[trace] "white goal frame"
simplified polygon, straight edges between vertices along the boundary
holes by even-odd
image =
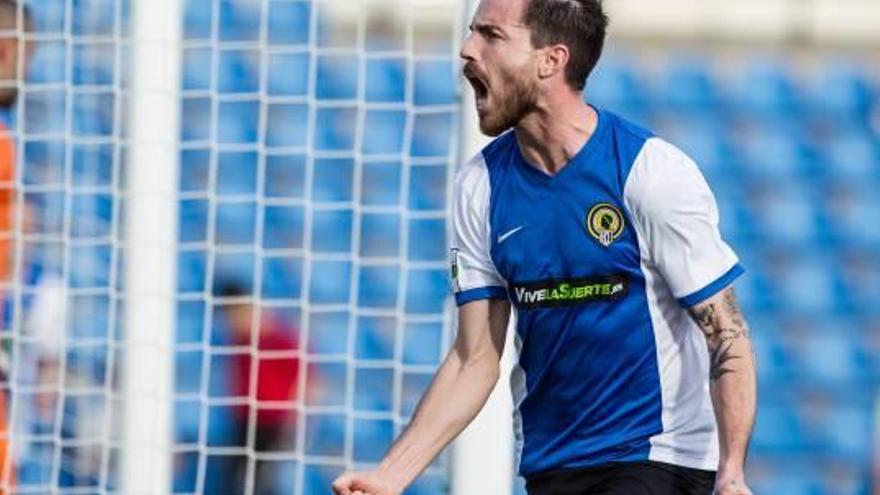
[[[181,0],[135,0],[131,12],[131,88],[128,103],[128,157],[125,189],[125,284],[124,351],[122,355],[122,411],[123,415],[120,481],[121,494],[153,494],[170,493],[172,485],[174,339],[176,304],[176,268],[180,116],[180,93],[183,10]]]

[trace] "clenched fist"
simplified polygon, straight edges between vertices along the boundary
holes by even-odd
[[[403,490],[393,487],[391,482],[383,475],[375,471],[369,471],[367,472],[347,472],[338,477],[333,483],[332,487],[335,495],[400,495]]]

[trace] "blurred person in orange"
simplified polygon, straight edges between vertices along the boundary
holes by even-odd
[[[16,193],[15,189],[16,167],[16,142],[11,130],[14,126],[12,121],[13,109],[18,97],[18,88],[32,52],[32,46],[24,40],[24,35],[32,30],[32,19],[29,9],[23,4],[19,5],[15,0],[0,0],[0,283],[4,289],[0,294],[1,301],[6,299],[7,286],[11,282],[14,263],[14,238],[16,211]],[[0,381],[4,387],[0,397],[0,480],[0,495],[8,493],[14,485],[14,469],[9,446],[7,378],[8,364],[8,353],[4,349],[0,356]],[[6,321],[0,308],[0,321]]]

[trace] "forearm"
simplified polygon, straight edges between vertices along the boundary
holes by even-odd
[[[756,360],[748,326],[739,309],[733,289],[729,288],[692,309],[691,314],[705,335],[710,359],[709,378],[712,398],[718,429],[720,452],[720,471],[728,473],[742,473],[756,412]]]
[[[484,405],[499,377],[498,357],[489,352],[484,355],[473,356],[466,360],[453,351],[447,357],[435,376],[428,390],[420,402],[409,425],[392,447],[379,467],[379,471],[384,472],[395,486],[402,489],[414,480],[432,461],[473,419]]]
[[[720,452],[720,470],[725,471],[741,472],[745,461],[756,412],[756,387],[754,355],[750,339],[746,335],[735,340],[708,342],[712,364],[710,381],[711,393],[718,429]]]

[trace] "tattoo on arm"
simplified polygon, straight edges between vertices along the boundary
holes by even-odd
[[[722,303],[712,302],[705,303],[691,309],[690,313],[706,337],[710,355],[710,378],[713,382],[719,380],[724,374],[735,372],[730,366],[730,362],[743,357],[736,354],[733,348],[736,340],[741,339],[749,339],[749,331],[738,306],[733,288],[729,288],[724,291]]]
[[[716,381],[725,374],[733,372],[733,370],[724,366],[731,360],[739,359],[739,356],[731,354],[732,343],[728,341],[726,342],[721,342],[718,346],[711,350],[710,357],[710,378],[712,381]]]

